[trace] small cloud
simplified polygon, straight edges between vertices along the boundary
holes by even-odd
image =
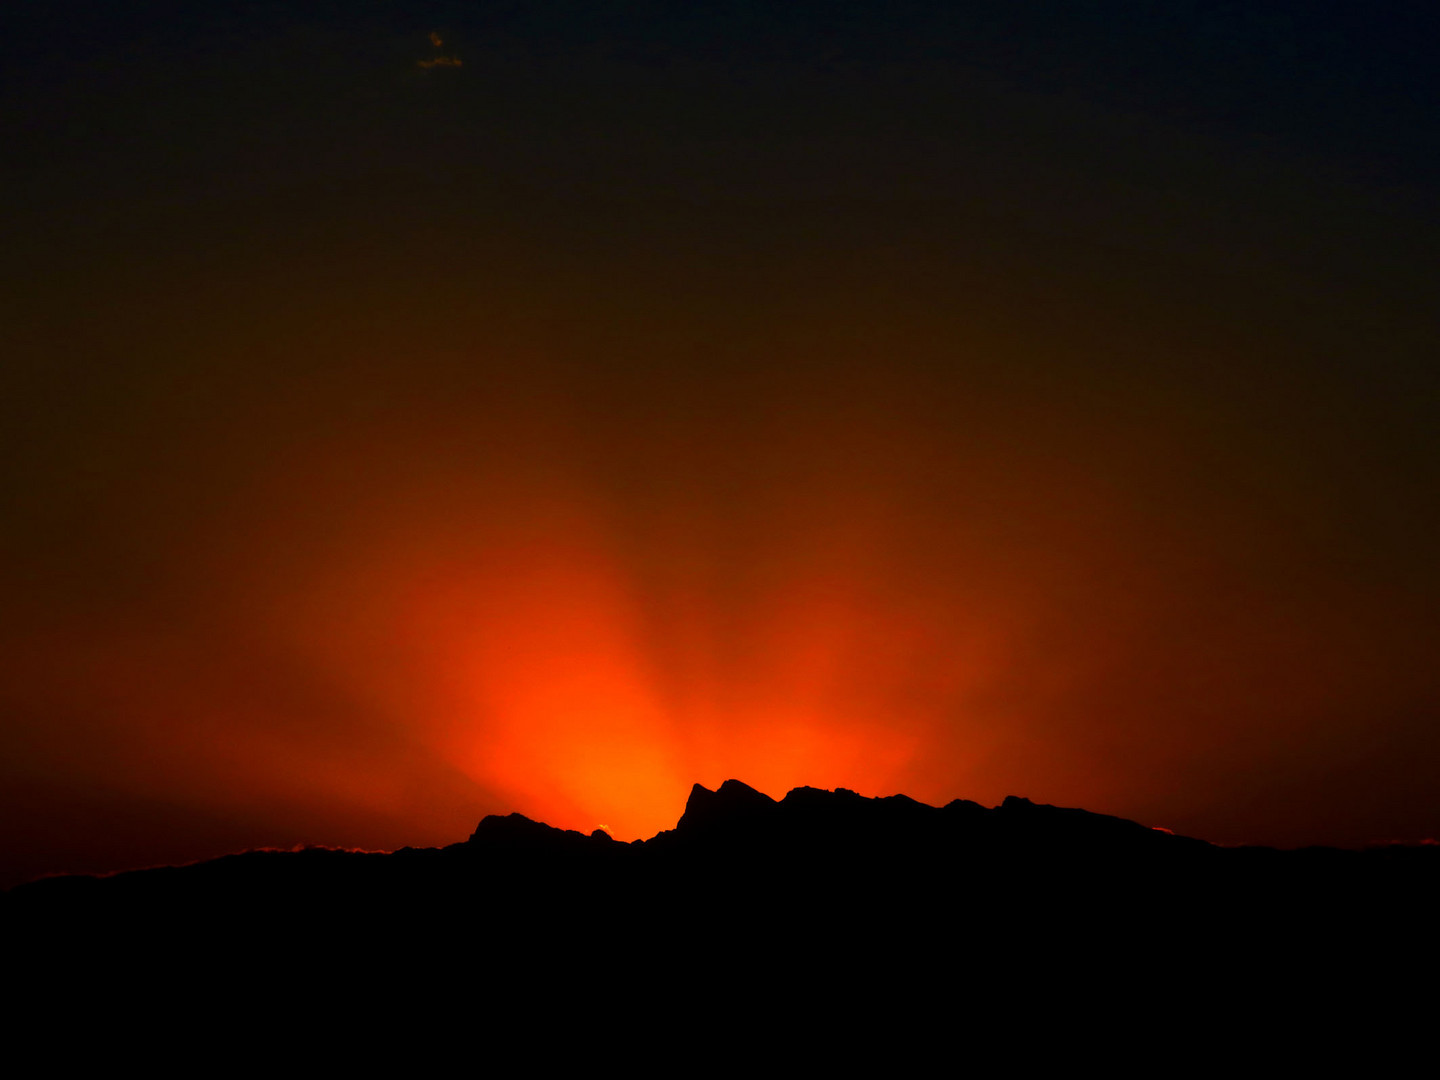
[[[441,47],[443,44],[443,40],[440,34],[433,30],[429,35],[429,39],[432,45],[437,48]]]

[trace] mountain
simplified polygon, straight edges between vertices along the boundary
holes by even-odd
[[[1231,850],[1108,816],[1011,797],[993,809],[960,799],[938,808],[899,795],[883,798],[801,787],[777,801],[733,779],[714,792],[696,784],[675,829],[632,843],[550,827],[517,814],[488,817],[460,844],[382,854],[322,850],[244,853],[190,866],[38,881],[9,891],[0,908],[10,946],[9,980],[117,1016],[137,1007],[196,1018],[200,1002],[242,1015],[264,1000],[284,1014],[334,1020],[375,999],[418,1022],[475,1023],[497,1041],[533,1037],[535,1053],[582,1030],[602,1042],[627,1030],[645,1042],[665,1031],[732,1049],[764,1028],[791,1050],[814,1038],[813,1054],[863,1043],[872,1066],[950,1037],[989,1041],[1004,1033],[1010,1055],[1032,1054],[1033,1027],[1071,1040],[1122,1021],[1134,1039],[1207,1024],[1286,1024],[1346,1002],[1385,1003],[1387,1022],[1405,1023],[1426,1001],[1398,990],[1432,969],[1440,848]],[[880,1031],[912,1033],[885,1050],[872,1042]]]

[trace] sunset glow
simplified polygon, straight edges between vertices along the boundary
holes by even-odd
[[[1009,794],[1112,814],[1225,843],[1359,844],[1440,834],[1440,600],[1433,182],[1427,103],[1435,68],[1408,30],[1357,36],[1318,7],[1236,29],[1225,11],[1094,18],[1066,5],[618,6],[411,4],[295,10],[284,4],[163,19],[145,5],[98,5],[81,31],[49,4],[0,13],[0,104],[15,117],[0,300],[0,882],[306,843],[381,849],[462,841],[486,813],[514,813],[627,841],[674,826],[692,784],[741,780],[775,797],[799,785],[996,804]]]

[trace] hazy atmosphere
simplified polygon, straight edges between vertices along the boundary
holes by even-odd
[[[691,785],[737,777],[775,797],[800,784],[994,804],[1008,794],[1111,813],[1223,843],[1348,844],[1440,837],[1440,367],[1437,347],[1440,133],[1431,5],[1043,3],[61,3],[0,13],[0,886],[51,872],[109,870],[296,843],[385,848],[463,840],[483,814],[508,811],[629,841],[675,825]]]

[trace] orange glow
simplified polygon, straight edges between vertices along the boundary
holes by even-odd
[[[1304,83],[1294,65],[1219,64],[1208,46],[1107,79],[1118,41],[1108,22],[1056,72],[1050,28],[1037,44],[939,12],[824,17],[819,53],[789,5],[672,5],[676,18],[605,4],[576,24],[529,5],[451,5],[422,25],[392,4],[267,5],[236,34],[229,13],[165,28],[124,6],[61,49],[41,24],[65,4],[14,4],[24,32],[3,34],[3,102],[20,120],[8,185],[0,349],[0,889],[24,877],[308,843],[374,849],[454,843],[494,812],[632,839],[674,826],[691,784],[738,779],[777,797],[798,784],[995,805],[1009,794],[1121,816],[1223,843],[1340,844],[1440,835],[1440,459],[1429,153],[1410,77]],[[1391,71],[1376,51],[1314,73]]]
[[[684,763],[679,759],[672,723],[650,679],[634,616],[620,583],[586,550],[546,551],[537,547],[520,552],[483,580],[470,583],[471,596],[448,598],[479,615],[472,624],[457,626],[450,673],[455,705],[440,734],[446,754],[481,784],[504,793],[538,817],[578,828],[602,818],[615,824],[617,835],[626,839],[657,831],[673,815],[677,791],[686,790]]]
[[[776,795],[805,783],[879,791],[896,790],[919,743],[912,717],[892,712],[885,724],[874,715],[875,684],[847,706],[849,690],[887,676],[883,657],[865,656],[864,613],[842,604],[779,597],[755,615],[756,646],[723,673],[716,654],[716,613],[692,608],[667,627],[646,626],[638,588],[607,550],[601,531],[575,500],[563,506],[531,507],[545,527],[514,523],[469,557],[440,563],[420,534],[387,538],[388,549],[333,568],[328,583],[298,606],[292,595],[277,619],[310,610],[318,621],[291,625],[290,639],[347,684],[357,688],[478,784],[532,817],[588,832],[601,820],[619,840],[646,837],[673,825],[693,781],[716,785],[732,774]],[[369,656],[342,626],[383,624],[387,656]]]
[[[1084,418],[991,400],[962,405],[929,392],[922,374],[881,387],[828,362],[853,347],[821,337],[784,375],[738,368],[732,398],[679,384],[659,388],[690,409],[683,424],[632,399],[629,386],[596,387],[514,342],[481,378],[437,363],[419,389],[350,363],[295,389],[285,408],[324,415],[369,378],[386,411],[330,429],[317,423],[246,461],[136,592],[90,609],[17,588],[0,660],[7,755],[26,771],[6,778],[18,823],[33,805],[78,854],[43,866],[84,870],[307,842],[373,849],[458,841],[487,813],[519,812],[555,825],[632,840],[674,826],[691,784],[738,778],[776,797],[799,785],[996,804],[1009,793],[1112,813],[1221,841],[1336,839],[1345,808],[1304,748],[1365,728],[1356,718],[1424,716],[1431,658],[1400,616],[1410,602],[1328,580],[1306,590],[1271,572],[1290,555],[1223,502],[1154,511],[1144,497],[1171,484],[1164,456],[1152,477],[1143,428],[1107,442]],[[136,487],[110,516],[148,529],[168,513],[161,497]],[[268,414],[240,412],[214,439],[256,440]],[[62,833],[74,805],[83,822],[117,822],[115,839]],[[359,355],[408,355],[400,342],[346,343]],[[1380,793],[1360,756],[1351,790]]]

